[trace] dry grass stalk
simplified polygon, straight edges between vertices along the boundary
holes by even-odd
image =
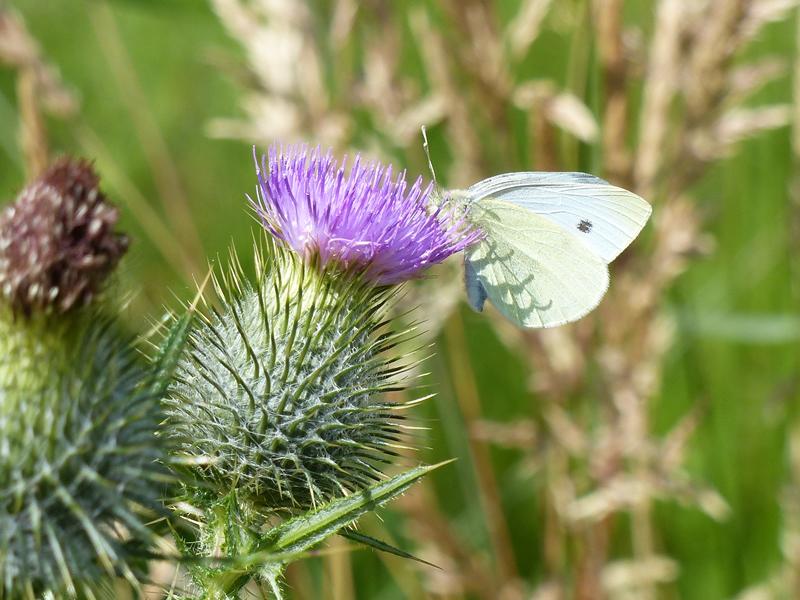
[[[27,172],[25,177],[32,179],[42,172],[49,164],[49,148],[43,110],[65,119],[73,115],[77,109],[77,103],[72,94],[63,84],[56,70],[44,60],[37,42],[30,35],[20,17],[7,8],[0,7],[0,63],[5,64],[17,71],[17,99],[21,124],[20,135],[20,144],[24,157]]]
[[[406,513],[411,517],[417,538],[433,545],[425,550],[423,554],[424,558],[442,567],[442,571],[430,573],[427,585],[429,590],[435,595],[449,597],[463,597],[466,593],[473,594],[484,600],[494,600],[503,594],[504,582],[486,561],[486,556],[473,552],[453,530],[452,523],[438,511],[436,499],[427,486],[419,486],[416,490],[397,501]]]
[[[192,273],[202,270],[201,258],[204,254],[203,245],[196,227],[194,218],[187,194],[177,167],[153,113],[147,108],[148,101],[118,29],[113,11],[105,1],[93,4],[89,14],[97,37],[123,99],[127,105],[127,111],[134,124],[134,132],[140,143],[153,175],[168,222],[187,249],[192,261]]]
[[[672,444],[667,463],[653,460],[664,451],[650,437],[646,415],[648,401],[657,393],[662,359],[671,341],[671,325],[660,316],[659,304],[664,292],[685,268],[691,256],[710,247],[700,230],[700,220],[691,200],[684,196],[687,187],[714,161],[745,136],[783,125],[787,120],[787,107],[762,107],[746,111],[731,106],[733,100],[772,77],[776,67],[732,70],[731,61],[747,37],[738,34],[748,13],[735,2],[710,2],[704,16],[716,19],[710,31],[691,30],[687,2],[664,0],[660,3],[642,114],[642,137],[629,173],[619,170],[622,160],[608,167],[611,176],[623,182],[634,179],[647,196],[664,199],[656,214],[656,237],[651,254],[628,262],[626,272],[618,273],[611,295],[599,314],[604,336],[594,352],[600,359],[611,408],[589,451],[564,436],[565,427],[550,420],[551,436],[571,457],[595,456],[589,467],[594,490],[584,495],[572,483],[575,473],[553,470],[553,506],[570,508],[552,513],[569,521],[588,519],[600,528],[584,532],[587,545],[605,529],[607,519],[620,512],[632,511],[635,554],[640,562],[652,560],[654,546],[648,508],[654,496],[692,502],[719,519],[726,516],[726,503],[713,491],[689,483],[679,464],[687,436],[669,435]],[[534,340],[528,342],[536,374],[537,390],[554,399],[564,398],[580,387],[584,373],[580,352],[570,352],[573,363],[563,361],[564,352],[552,352],[554,346],[579,348],[591,354],[581,323],[568,331],[574,342],[564,344],[564,333],[517,334]],[[675,122],[670,116],[677,95],[685,100],[680,106],[685,111],[674,152],[663,151],[668,142],[666,124]],[[598,31],[607,56],[614,56],[611,49],[619,48],[619,31],[612,22]],[[607,88],[605,128],[615,121],[614,97],[618,90],[611,85]],[[706,152],[686,152],[691,140],[700,138],[713,140]],[[624,155],[624,145],[611,135],[604,143],[620,156]],[[655,580],[637,587],[636,597],[649,597]],[[691,70],[678,80],[683,56],[692,56]],[[596,584],[596,575],[585,571],[588,582],[578,588],[586,593]],[[551,338],[560,340],[558,344],[545,344]],[[671,180],[658,176],[671,172]],[[565,430],[581,429],[579,424]]]
[[[499,576],[509,585],[514,585],[515,580],[519,577],[508,525],[502,511],[499,489],[489,453],[489,446],[470,436],[470,449],[479,484],[483,510],[486,514],[490,538],[498,564]],[[465,352],[466,340],[461,319],[451,318],[445,328],[445,337],[452,352],[450,365],[457,396],[466,425],[470,428],[482,418],[480,400],[469,359]]]
[[[63,82],[57,69],[44,58],[38,43],[27,30],[20,16],[9,9],[0,6],[0,63],[18,70],[27,69],[33,72],[35,76],[38,99],[42,106],[49,114],[64,120],[75,115],[78,109],[78,103],[74,94]]]
[[[510,55],[516,60],[523,58],[527,53],[531,46],[538,36],[542,28],[543,23],[552,3],[552,0],[524,0],[514,18],[509,24],[506,30],[505,35],[509,48]]]
[[[796,26],[795,53],[793,68],[793,106],[791,143],[793,163],[795,176],[791,182],[790,195],[791,204],[790,223],[790,242],[796,254],[800,252],[800,10],[798,10],[795,19]],[[795,268],[792,279],[792,286],[793,296],[796,301],[800,301],[800,269],[795,261]]]
[[[602,132],[602,146],[606,171],[611,179],[624,186],[630,187],[630,157],[627,147],[627,135],[629,119],[628,94],[628,67],[623,35],[622,12],[623,0],[600,0],[595,2],[598,46],[602,68],[605,102]]]
[[[533,116],[533,121],[542,125],[555,126],[563,130],[582,142],[591,143],[597,139],[599,132],[599,127],[592,113],[582,100],[570,92],[560,91],[554,82],[546,80],[531,80],[518,84],[515,88],[511,97],[514,104],[517,108],[527,111]],[[550,157],[554,163],[558,158],[554,155]]]
[[[25,159],[27,179],[34,178],[44,172],[50,161],[46,130],[43,116],[39,107],[37,78],[35,70],[28,67],[22,67],[19,72],[17,79],[17,96],[21,123],[20,136],[20,143]]]
[[[447,181],[456,186],[464,186],[477,179],[482,170],[481,142],[473,127],[470,108],[462,96],[451,69],[446,42],[441,34],[432,26],[428,12],[420,8],[411,12],[409,22],[422,54],[427,77],[433,87],[444,98],[448,108],[447,131],[451,146],[459,150],[452,155],[452,165],[448,174]]]
[[[634,167],[635,187],[646,198],[654,198],[656,179],[660,175],[662,157],[669,127],[672,120],[670,116],[671,106],[679,84],[680,63],[678,59],[685,12],[683,5],[686,0],[659,0],[656,16],[657,25],[650,48],[647,76],[644,82],[643,106],[640,115],[640,134],[637,146],[637,160]]]
[[[338,111],[331,103],[322,75],[323,62],[311,19],[311,12],[304,3],[282,0],[257,0],[251,3],[240,0],[212,0],[212,6],[231,35],[242,42],[248,57],[248,66],[257,83],[257,89],[250,92],[245,98],[245,110],[248,116],[247,120],[231,119],[219,119],[210,124],[210,133],[215,136],[243,138],[262,143],[277,140],[296,140],[302,132],[311,132],[320,143],[340,148],[349,140],[350,117]],[[353,25],[356,9],[343,4],[329,34],[337,46]]]
[[[451,71],[469,77],[471,95],[469,109],[473,114],[478,111],[483,113],[492,128],[495,151],[504,159],[508,160],[511,128],[508,119],[508,101],[513,89],[513,81],[506,58],[497,19],[489,3],[478,0],[441,0],[441,5],[447,16],[458,42],[450,45]],[[466,91],[461,89],[458,93],[462,94]]]

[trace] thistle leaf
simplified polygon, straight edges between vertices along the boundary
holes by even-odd
[[[408,490],[410,486],[427,474],[451,461],[446,461],[435,465],[419,466],[362,490],[332,501],[319,508],[289,520],[270,532],[265,550],[274,553],[282,553],[282,562],[288,562],[287,557],[294,553],[302,553],[349,524],[365,513],[375,509]]]
[[[383,541],[359,532],[353,529],[346,528],[338,532],[341,536],[352,541],[371,547],[376,550],[388,553],[402,558],[409,559],[442,570],[437,565],[419,558],[407,552],[393,546]]]
[[[150,389],[156,397],[162,398],[172,381],[173,376],[182,356],[187,341],[188,341],[195,314],[197,304],[201,298],[204,289],[210,279],[211,273],[210,271],[199,288],[197,295],[184,314],[173,322],[167,334],[159,347],[153,362],[153,381]]]
[[[268,532],[260,541],[256,552],[234,560],[222,573],[204,582],[203,590],[213,590],[222,598],[233,598],[257,569],[259,578],[269,584],[276,599],[282,598],[279,582],[285,565],[307,556],[311,548],[350,524],[362,515],[379,507],[405,492],[416,482],[428,473],[453,461],[447,461],[433,465],[416,467],[347,496],[335,499],[318,508],[289,520]],[[368,536],[362,536],[358,541],[397,555],[410,558],[414,557]]]

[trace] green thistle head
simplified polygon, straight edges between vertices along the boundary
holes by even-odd
[[[145,573],[145,560],[156,538],[144,524],[158,514],[164,479],[165,446],[154,434],[162,415],[150,370],[144,365],[131,340],[103,310],[88,304],[100,294],[104,281],[127,247],[127,239],[113,231],[117,213],[97,188],[98,178],[86,162],[62,160],[22,191],[17,200],[0,215],[0,597],[23,598],[54,597],[97,597],[115,577],[125,577],[134,587]]]
[[[384,314],[394,294],[393,288],[376,288],[358,278],[316,267],[267,237],[263,249],[256,251],[256,278],[252,284],[243,275],[234,256],[230,271],[215,282],[222,305],[195,328],[167,403],[169,431],[176,433],[176,443],[195,466],[195,474],[224,495],[231,491],[258,510],[305,508],[365,486],[382,476],[378,465],[392,456],[400,434],[400,405],[386,402],[381,393],[398,388],[398,377],[406,369],[384,353],[407,334],[389,330]]]
[[[148,386],[150,379],[129,339],[118,331],[112,321],[94,314],[56,327],[50,322],[27,323],[28,334],[40,333],[47,340],[46,357],[38,366],[46,374],[35,387],[29,384],[31,379],[15,382],[5,381],[0,389],[0,589],[12,597],[38,597],[48,592],[57,596],[89,596],[113,577],[126,577],[134,586],[144,572],[144,555],[155,538],[143,524],[158,515],[164,473],[158,462],[164,459],[163,443],[154,435],[160,416],[157,401]],[[15,355],[3,354],[1,370],[10,371],[17,367]]]

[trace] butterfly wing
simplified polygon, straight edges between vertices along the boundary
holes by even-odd
[[[534,212],[558,225],[585,244],[594,253],[609,264],[635,239],[646,223],[652,211],[651,205],[635,194],[612,185],[600,178],[583,173],[541,172],[516,172],[494,176],[477,183],[468,189],[470,199],[474,202],[481,203],[487,198],[509,202]]]
[[[465,278],[469,302],[475,310],[481,311],[487,298],[505,317],[519,326],[532,328],[556,326],[579,319],[597,306],[608,288],[609,278],[607,266],[603,259],[591,251],[577,236],[566,235],[561,226],[534,212],[508,202],[487,198],[471,207],[471,216],[486,234],[484,238],[465,251]]]

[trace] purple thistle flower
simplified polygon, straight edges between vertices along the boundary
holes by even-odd
[[[362,272],[370,280],[380,285],[397,283],[412,278],[422,270],[464,249],[480,237],[480,232],[472,228],[451,209],[444,205],[432,209],[429,202],[433,188],[431,184],[423,188],[420,176],[409,189],[403,171],[394,179],[392,167],[375,162],[365,165],[358,154],[347,174],[345,170],[347,158],[337,164],[330,150],[324,155],[319,147],[312,151],[304,146],[290,147],[285,151],[272,146],[267,157],[262,157],[261,167],[256,166],[259,183],[257,201],[250,199],[266,230],[306,258],[316,257],[321,266],[335,264],[344,269]]]

